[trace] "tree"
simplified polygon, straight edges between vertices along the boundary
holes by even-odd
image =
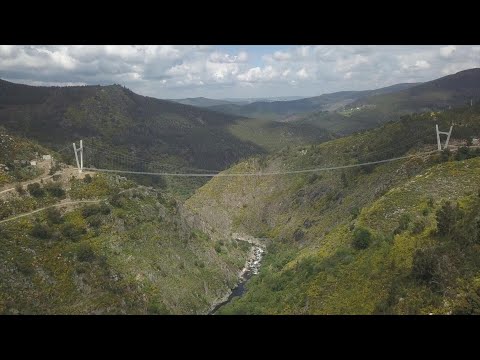
[[[47,220],[50,224],[60,224],[64,222],[64,220],[61,213],[58,209],[54,208],[50,208],[46,210],[46,214]]]
[[[45,191],[44,190],[39,183],[33,183],[26,186],[28,191],[32,196],[37,198],[42,197],[45,195]]]
[[[62,187],[61,183],[56,182],[54,183],[49,183],[45,185],[44,184],[44,189],[50,194],[55,197],[60,198],[64,197],[66,193],[64,189]]]
[[[428,248],[426,249],[420,249],[415,252],[413,259],[412,274],[414,277],[422,282],[429,283],[433,280],[435,275],[437,264],[437,254],[434,248]]]
[[[38,238],[45,239],[51,238],[51,232],[47,226],[39,223],[35,224],[30,233],[33,236]]]
[[[355,249],[360,250],[368,248],[372,240],[372,236],[369,230],[363,228],[358,228],[354,229],[353,240],[352,244]]]
[[[77,259],[81,262],[90,262],[94,260],[96,256],[95,253],[90,245],[86,244],[80,244],[79,248],[77,250]]]
[[[62,234],[66,237],[74,241],[78,240],[82,235],[86,233],[86,228],[82,226],[77,226],[71,223],[67,223],[63,226],[62,230]]]

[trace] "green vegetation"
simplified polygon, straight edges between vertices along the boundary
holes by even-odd
[[[187,224],[180,216],[176,202],[166,194],[137,185],[132,181],[115,176],[98,175],[81,179],[71,179],[68,192],[63,195],[73,199],[107,199],[98,203],[83,205],[67,209],[51,208],[31,216],[0,224],[0,262],[5,265],[0,271],[0,314],[130,314],[205,313],[216,299],[222,297],[235,282],[239,270],[243,267],[248,249],[236,246],[231,240],[218,241]],[[58,202],[59,183],[46,183],[43,187],[39,184],[30,187],[33,193],[43,190],[41,197],[26,195],[12,198],[1,207],[0,216],[10,208],[8,216]]]
[[[239,117],[168,101],[138,95],[121,86],[37,87],[15,84],[0,80],[0,126],[15,134],[34,139],[40,143],[53,148],[59,148],[67,145],[66,140],[73,133],[85,141],[87,166],[108,167],[115,158],[118,167],[127,166],[131,171],[133,166],[142,166],[131,158],[139,158],[153,167],[172,167],[177,171],[183,168],[204,169],[223,169],[241,159],[257,153],[265,152],[262,148],[248,141],[243,141],[232,135],[228,129]],[[73,164],[70,153],[64,160]],[[121,156],[123,163],[117,161]],[[93,149],[104,149],[98,152]]]
[[[386,313],[405,314],[454,312],[461,299],[469,297],[464,303],[474,309],[478,272],[474,257],[463,267],[453,259],[474,248],[474,244],[453,251],[453,245],[441,245],[439,250],[425,250],[448,242],[437,231],[437,217],[452,217],[451,228],[460,229],[455,221],[462,221],[465,236],[476,233],[466,225],[475,224],[473,212],[465,219],[466,209],[461,216],[441,213],[446,201],[465,203],[477,193],[480,182],[480,157],[472,157],[461,161],[454,150],[446,158],[444,153],[414,156],[408,159],[369,167],[345,169],[343,175],[337,171],[324,171],[315,176],[307,174],[262,177],[255,180],[244,178],[214,178],[187,200],[185,206],[217,231],[224,233],[265,234],[270,240],[260,273],[247,284],[248,290],[244,296],[234,300],[219,311],[224,314],[353,314]],[[429,114],[414,114],[378,128],[310,147],[302,146],[288,148],[267,157],[264,171],[271,172],[358,163],[429,151],[435,143],[435,122],[444,128],[453,121],[456,125],[451,142],[460,141],[470,134],[480,133],[479,108],[475,106],[436,113],[436,120]],[[228,172],[249,172],[254,168],[256,162],[249,160],[232,167]],[[432,251],[443,261],[439,264],[431,262]],[[459,235],[455,235],[455,243],[469,244]],[[441,280],[441,292],[430,283]],[[402,143],[397,140],[401,136],[407,140]],[[453,291],[444,291],[453,285]]]
[[[362,228],[356,228],[353,234],[353,240],[352,244],[355,249],[359,250],[368,248],[372,240],[372,236],[370,232],[366,229]]]

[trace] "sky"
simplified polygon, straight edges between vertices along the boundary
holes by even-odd
[[[69,46],[59,45],[0,45],[0,78],[17,83],[52,86],[120,84],[139,94],[159,98],[184,98],[189,97],[228,98],[278,97],[285,96],[314,96],[338,91],[374,89],[399,83],[428,81],[466,69],[480,67],[480,45],[353,45],[287,45],[283,46],[257,45],[177,45],[73,45]]]

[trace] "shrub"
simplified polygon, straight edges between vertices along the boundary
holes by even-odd
[[[110,203],[114,206],[118,208],[123,208],[126,204],[127,201],[123,194],[115,194],[110,201]]]
[[[33,183],[27,185],[27,189],[28,191],[32,196],[37,198],[42,197],[45,195],[45,191],[44,190],[39,183]]]
[[[424,229],[425,227],[425,223],[423,221],[419,220],[418,220],[413,223],[412,230],[411,230],[413,234],[417,234],[421,233]]]
[[[447,148],[448,149],[444,149],[441,153],[440,160],[441,162],[445,162],[449,161],[451,153],[449,149]]]
[[[99,210],[101,214],[106,215],[110,214],[111,210],[109,206],[105,203],[101,203],[103,204],[100,204],[100,208]]]
[[[82,208],[81,213],[82,211],[82,216],[85,218],[98,214],[100,212],[100,208],[98,205],[94,204],[92,205],[88,205]]]
[[[352,217],[352,219],[353,219],[357,218],[360,213],[360,209],[357,207],[353,207],[350,211],[350,213]]]
[[[88,218],[88,217],[97,215],[99,214],[106,215],[110,214],[111,210],[109,206],[107,204],[103,203],[100,205],[94,204],[85,206],[82,210],[82,215],[84,218]]]
[[[58,209],[54,208],[50,208],[46,210],[46,214],[47,220],[50,224],[60,224],[64,222],[64,220],[61,213]]]
[[[15,265],[18,271],[22,273],[24,275],[29,276],[33,274],[35,270],[31,262],[30,262],[24,258],[20,258],[16,260]]]
[[[84,178],[83,179],[84,183],[89,184],[92,182],[92,178],[90,174],[86,174]]]
[[[437,227],[437,231],[440,236],[445,236],[450,235],[453,229],[459,215],[459,211],[457,207],[452,205],[451,202],[447,201],[442,206],[436,213]]]
[[[25,194],[25,190],[21,184],[17,184],[15,187],[16,190],[19,195],[23,195]]]
[[[54,175],[57,171],[61,170],[61,167],[59,163],[55,163],[54,166],[52,166],[49,172],[49,175]]]
[[[100,215],[96,214],[97,215],[93,215],[87,218],[86,220],[89,225],[94,228],[98,228],[101,226],[102,222],[102,218]]]
[[[96,256],[91,246],[87,244],[80,244],[80,245],[76,252],[77,259],[81,262],[91,262],[95,260]]]
[[[457,152],[455,156],[455,160],[460,161],[471,158],[474,155],[471,155],[468,147],[460,147]]]
[[[429,197],[427,201],[427,205],[431,208],[433,208],[435,204],[435,202],[433,198],[434,197]]]
[[[293,234],[293,237],[295,241],[299,241],[303,239],[305,234],[301,229],[297,229]]]
[[[369,230],[368,230],[364,228],[356,228],[354,231],[353,236],[353,240],[352,244],[355,249],[359,250],[368,248],[372,240],[372,236]]]
[[[426,249],[418,249],[415,253],[413,259],[412,273],[413,277],[421,282],[430,283],[434,279],[437,262],[437,256],[436,252],[434,248],[428,248]]]
[[[216,252],[219,253],[221,252],[221,245],[218,243],[216,243],[214,247]]]
[[[402,214],[400,217],[399,221],[399,225],[397,227],[394,231],[394,234],[399,234],[407,229],[411,221],[411,218],[409,214]]]
[[[61,183],[55,182],[51,183],[49,183],[45,185],[44,184],[44,189],[51,195],[55,197],[60,198],[64,197],[66,193],[64,189],[62,187]]]
[[[34,225],[30,233],[32,236],[43,239],[47,239],[51,238],[51,234],[52,235],[50,230],[47,226],[43,224],[38,223]]]
[[[309,175],[307,179],[307,183],[311,184],[315,182],[319,177],[318,174],[314,173],[313,173]]]
[[[63,226],[62,230],[62,234],[66,237],[74,241],[79,239],[82,235],[86,233],[86,229],[83,227],[75,225],[71,223],[67,223]]]

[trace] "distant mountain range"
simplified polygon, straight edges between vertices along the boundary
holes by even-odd
[[[358,99],[369,96],[389,93],[411,88],[419,83],[407,83],[405,84],[398,84],[383,88],[373,90],[357,91],[344,91],[326,94],[314,97],[285,101],[260,101],[247,104],[221,104],[209,106],[209,109],[245,117],[257,117],[284,120],[294,115],[320,110],[333,111]]]
[[[478,100],[480,97],[480,68],[466,70],[431,81],[427,82],[395,92],[386,94],[373,94],[368,97],[364,97],[351,103],[350,107],[366,105],[373,105],[391,110],[399,110],[411,112],[416,111],[421,111],[434,108],[439,108],[459,106],[464,105],[471,100]]]
[[[200,107],[208,107],[220,105],[234,104],[239,105],[245,105],[257,102],[267,102],[284,101],[288,101],[301,99],[304,97],[298,96],[287,96],[283,97],[259,98],[233,98],[213,99],[202,97],[189,98],[179,99],[168,99],[178,103]]]

